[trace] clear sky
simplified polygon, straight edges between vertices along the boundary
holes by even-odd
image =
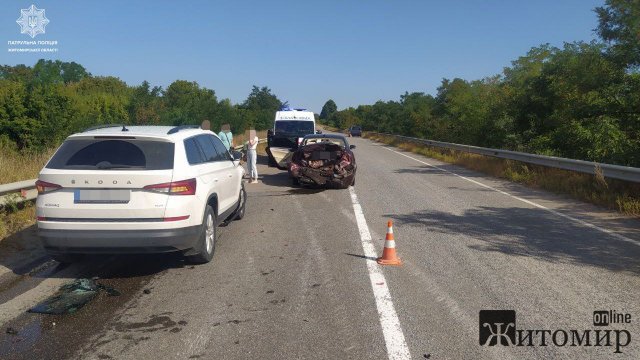
[[[132,85],[146,81],[165,87],[177,79],[196,81],[202,86],[215,90],[219,99],[228,98],[235,103],[242,102],[248,95],[252,85],[267,86],[282,100],[296,107],[304,107],[319,113],[325,101],[332,97],[340,109],[381,100],[396,100],[406,91],[420,91],[434,94],[442,78],[458,77],[471,80],[496,74],[532,47],[545,43],[561,47],[564,42],[593,40],[597,19],[592,9],[603,4],[604,0],[498,0],[381,1],[375,0],[271,1],[137,1],[3,0],[0,6],[0,37],[5,48],[0,50],[0,64],[34,64],[40,57],[78,62],[94,75],[114,75]],[[57,40],[59,51],[53,55],[8,53],[7,41],[33,39],[21,33],[17,22],[21,9],[32,5],[45,9],[49,22],[44,33],[32,40]]]

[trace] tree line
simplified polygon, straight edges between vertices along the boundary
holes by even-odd
[[[472,81],[457,78],[443,79],[434,96],[420,92],[401,94],[399,101],[379,101],[372,105],[362,105],[338,111],[334,100],[326,101],[319,120],[341,129],[357,123],[369,130],[486,147],[498,148],[578,159],[640,167],[640,7],[637,0],[607,0],[604,6],[595,9],[599,22],[596,31],[600,40],[589,42],[570,42],[559,48],[546,44],[533,48],[525,55],[515,60],[498,75]]]
[[[109,123],[135,125],[170,125],[199,124],[204,120],[210,120],[214,131],[224,123],[230,123],[233,133],[240,133],[251,127],[262,131],[272,125],[274,114],[283,104],[269,88],[254,86],[245,101],[240,104],[232,104],[229,99],[218,100],[215,91],[201,86],[195,82],[176,80],[165,89],[158,86],[152,86],[146,81],[137,86],[130,86],[116,77],[93,76],[80,64],[55,60],[40,60],[34,65],[0,66],[0,149],[13,149],[23,151],[37,151],[57,145],[69,135],[92,126]]]

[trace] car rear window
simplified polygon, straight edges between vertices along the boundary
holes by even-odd
[[[157,170],[172,169],[174,162],[174,143],[129,138],[131,139],[78,139],[65,141],[45,167],[52,169],[88,169],[109,170],[113,169],[120,170],[128,168],[142,170]]]

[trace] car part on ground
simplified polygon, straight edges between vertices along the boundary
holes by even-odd
[[[92,279],[81,278],[76,280],[71,283],[61,286],[57,294],[50,297],[27,311],[33,313],[52,314],[57,315],[69,313],[73,313],[95,298],[101,290],[105,291],[109,296],[120,296],[120,292],[113,288],[99,283]]]

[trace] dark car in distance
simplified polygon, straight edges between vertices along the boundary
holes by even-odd
[[[336,134],[315,134],[305,136],[301,142],[299,147],[293,154],[289,164],[288,171],[294,186],[303,185],[312,185],[343,188],[345,189],[355,184],[355,178],[357,167],[354,153],[352,151],[356,145],[350,145],[344,135]]]
[[[357,125],[354,125],[350,127],[348,131],[350,137],[361,136],[362,136],[362,129],[361,127]]]

